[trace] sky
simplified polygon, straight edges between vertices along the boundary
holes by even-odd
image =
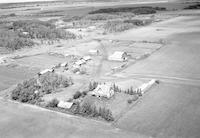
[[[10,3],[23,2],[29,2],[42,1],[54,1],[52,0],[0,0],[0,3]]]

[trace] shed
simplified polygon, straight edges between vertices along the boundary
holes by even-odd
[[[115,52],[107,58],[110,60],[117,61],[126,61],[127,59],[127,53],[126,52],[116,51]]]
[[[135,90],[137,92],[138,91],[142,93],[140,94],[143,94],[149,89],[157,82],[155,81],[157,80],[153,79],[147,83],[142,84],[142,85]]]
[[[105,84],[100,84],[89,94],[94,95],[98,97],[102,97],[111,98],[114,94],[114,90],[111,84],[107,84],[103,83]]]
[[[39,76],[49,72],[54,72],[54,69],[46,69],[38,73]]]
[[[95,49],[91,49],[90,51],[89,49],[89,53],[92,55],[99,55],[100,51],[99,53],[99,50]]]
[[[70,109],[72,107],[73,103],[71,102],[59,101],[58,105],[57,106],[61,108],[68,109]]]

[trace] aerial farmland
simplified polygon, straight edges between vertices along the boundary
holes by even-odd
[[[196,138],[200,137],[200,97],[199,93],[200,89],[200,43],[199,39],[200,33],[200,3],[195,1],[161,1],[143,2],[127,1],[123,2],[115,1],[109,2],[95,1],[46,1],[44,2],[29,2],[0,4],[0,118],[0,138],[35,138],[39,138],[90,137],[131,137],[151,137]]]

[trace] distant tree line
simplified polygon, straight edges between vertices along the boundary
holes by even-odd
[[[152,14],[156,13],[157,10],[166,10],[166,8],[162,7],[155,7],[145,6],[143,7],[125,7],[113,8],[109,8],[101,9],[90,12],[88,13],[90,14],[105,13],[109,13],[124,12],[130,12],[138,15],[139,14]]]

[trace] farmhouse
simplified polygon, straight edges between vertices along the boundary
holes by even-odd
[[[102,97],[111,98],[114,94],[114,90],[112,86],[113,85],[105,84],[100,84],[89,94],[94,95],[98,97]]]
[[[127,59],[127,53],[126,52],[116,51],[110,56],[109,57],[108,59],[110,60],[117,61],[126,61]]]
[[[59,101],[58,105],[57,106],[61,108],[68,109],[70,109],[72,107],[73,103],[71,102]]]

